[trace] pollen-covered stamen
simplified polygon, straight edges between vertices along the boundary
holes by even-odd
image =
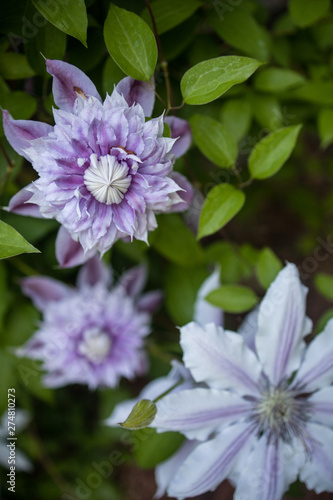
[[[92,154],[90,157],[90,165],[86,170],[84,176],[84,181],[87,188],[98,201],[109,205],[114,203],[118,204],[121,202],[131,183],[131,177],[128,173],[128,165],[118,162],[114,156],[108,155],[98,158],[96,154]]]
[[[76,94],[81,96],[87,99],[87,97],[84,93],[79,87],[75,86],[74,85],[73,89],[76,93]]]
[[[92,362],[96,364],[100,364],[106,358],[110,351],[112,346],[112,341],[109,334],[100,329],[96,327],[85,330],[83,337],[83,341],[80,342],[78,346],[78,352],[83,355],[87,358]]]
[[[276,387],[263,392],[261,397],[254,405],[254,410],[251,417],[257,424],[259,434],[266,433],[271,437],[275,437],[281,439],[285,442],[290,443],[295,436],[303,441],[306,436],[306,424],[311,415],[311,405],[306,398],[296,394],[286,388]]]

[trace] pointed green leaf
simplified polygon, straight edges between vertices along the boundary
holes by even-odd
[[[181,2],[178,0],[168,0],[167,2],[164,0],[156,0],[150,4],[154,17],[157,29],[157,30],[160,35],[170,30],[192,16],[193,13],[199,8],[202,3],[198,0],[182,0]],[[147,8],[143,12],[142,17],[153,30],[151,17]]]
[[[149,81],[154,72],[157,60],[157,47],[154,35],[149,27],[140,17],[133,13],[112,4],[111,3],[104,27],[104,37],[107,48],[111,56],[124,73],[135,79]]]
[[[53,2],[48,2],[44,0],[32,0],[35,6],[44,17],[61,31],[76,38],[86,46],[88,20],[86,8],[84,0],[60,0]]]
[[[41,253],[29,243],[13,228],[2,221],[0,221],[0,259],[11,257],[23,253]]]
[[[320,19],[327,15],[330,7],[330,0],[290,0],[288,5],[290,14],[292,19],[296,25],[303,28],[311,25]]]
[[[149,426],[156,416],[157,410],[155,403],[147,399],[143,399],[135,404],[132,410],[124,423],[120,423],[121,426],[131,430],[141,429]]]
[[[268,178],[277,173],[290,156],[295,146],[297,138],[301,128],[301,124],[280,129],[267,136],[256,145],[251,154],[249,160],[249,169],[253,178],[262,179]]]
[[[246,7],[244,8],[240,5],[239,7],[230,9],[224,13],[222,19],[214,13],[210,14],[208,21],[220,37],[230,45],[240,50],[245,54],[263,61],[267,61],[269,57],[271,42],[270,37],[265,28],[260,25]]]
[[[258,300],[257,296],[250,288],[239,285],[224,285],[211,292],[207,295],[206,300],[212,304],[222,309],[226,312],[233,313],[239,313],[247,311],[253,308],[256,304]]]
[[[137,465],[141,468],[145,469],[149,469],[153,468],[160,463],[164,461],[177,451],[184,440],[184,436],[175,432],[167,432],[159,433],[154,429],[149,429],[149,434],[148,439],[144,441],[140,440],[140,435],[138,435],[138,439],[139,445],[134,454]],[[134,440],[136,436],[134,431]],[[142,432],[138,430],[138,434]]]
[[[249,132],[251,124],[252,118],[252,111],[250,103],[244,99],[231,99],[226,101],[223,105],[220,113],[220,117],[222,122],[230,132],[236,141],[238,142]]]
[[[286,91],[290,89],[295,88],[304,84],[306,80],[303,76],[295,71],[289,69],[283,68],[275,68],[265,68],[259,73],[255,76],[254,84],[255,88],[261,91],[274,93]]]
[[[258,260],[256,269],[258,278],[262,286],[266,289],[272,282],[276,277],[278,273],[282,268],[282,264],[280,260],[270,248],[266,247],[260,252]]]
[[[223,56],[201,62],[188,70],[184,75],[181,81],[181,91],[185,102],[189,104],[198,105],[207,103],[216,99],[234,85],[243,82],[250,77],[259,66],[263,63],[254,59],[238,56]]]
[[[325,108],[321,109],[318,115],[318,129],[321,140],[321,145],[324,149],[333,142],[333,108]]]
[[[331,301],[333,301],[333,276],[330,275],[325,273],[318,273],[315,277],[315,285],[318,291],[327,299]]]
[[[236,161],[238,152],[237,145],[233,137],[226,127],[221,123],[207,116],[201,115],[195,115],[191,117],[190,122],[191,128],[195,142],[204,155],[217,165],[223,168],[228,168],[233,166]]]
[[[198,237],[199,239],[203,237],[214,233],[220,229],[238,213],[244,204],[245,200],[245,196],[243,192],[235,188],[229,184],[224,183],[216,186],[210,191],[204,203],[199,222]]]

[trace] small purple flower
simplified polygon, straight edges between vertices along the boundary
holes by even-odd
[[[63,267],[86,260],[97,251],[103,254],[119,239],[138,239],[147,242],[148,233],[156,228],[155,213],[186,209],[191,199],[193,189],[182,176],[171,177],[175,155],[171,151],[177,139],[163,138],[163,116],[146,121],[144,116],[152,114],[154,102],[154,91],[152,85],[126,77],[116,87],[111,96],[107,95],[103,103],[92,81],[81,71],[72,65],[56,60],[46,60],[47,70],[53,77],[53,96],[59,109],[54,109],[55,127],[44,123],[21,120],[13,120],[7,111],[3,112],[4,131],[9,142],[16,151],[30,161],[39,175],[38,179],[12,198],[8,210],[28,215],[55,218],[68,233],[66,251],[56,253]],[[182,151],[186,149],[190,139],[188,130],[176,120],[177,130],[183,131],[186,139],[180,138]],[[81,254],[64,262],[63,254],[75,256],[77,252]],[[183,197],[184,185],[187,192]],[[72,240],[72,248],[67,248]]]
[[[157,402],[157,414],[152,425],[159,431],[178,431],[194,442],[188,442],[185,448],[166,462],[164,467],[173,471],[166,482],[168,494],[180,500],[213,490],[227,477],[235,486],[234,500],[280,500],[290,484],[298,478],[317,493],[333,490],[333,319],[307,348],[303,338],[311,331],[311,322],[305,315],[306,288],[301,284],[296,267],[289,263],[280,273],[267,292],[258,310],[247,323],[247,344],[242,335],[226,330],[212,323],[202,326],[193,322],[181,328],[181,343],[184,353],[184,363],[196,382],[203,386],[168,394]],[[252,323],[254,327],[254,336],[248,331]]]
[[[132,378],[145,372],[147,368],[147,357],[144,350],[144,339],[150,332],[150,323],[151,315],[161,301],[161,295],[158,291],[140,295],[146,279],[146,267],[140,266],[129,270],[119,279],[117,283],[110,291],[111,273],[95,256],[83,266],[78,275],[77,288],[72,288],[51,278],[43,277],[30,277],[22,280],[22,291],[32,299],[36,307],[43,312],[43,319],[37,332],[24,346],[17,351],[18,355],[43,361],[43,368],[47,373],[44,377],[44,384],[49,387],[57,387],[73,383],[87,384],[90,388],[103,387],[115,387],[121,377]]]

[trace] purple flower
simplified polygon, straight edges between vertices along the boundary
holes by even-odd
[[[254,344],[249,334],[248,339],[253,348],[248,347],[240,334],[228,331],[212,323],[201,326],[193,322],[181,328],[181,343],[184,353],[184,363],[196,382],[207,385],[169,394],[157,402],[158,412],[152,425],[160,431],[179,431],[192,440],[196,439],[200,443],[189,443],[183,457],[172,457],[169,465],[174,471],[167,488],[168,495],[181,499],[192,497],[216,488],[227,477],[236,486],[234,500],[280,500],[290,484],[299,478],[318,493],[333,490],[333,321],[329,321],[323,332],[316,337],[306,349],[303,337],[311,331],[311,322],[305,315],[306,288],[301,285],[296,267],[289,263],[280,273],[267,292],[258,310],[257,321],[253,315],[250,323],[255,325]]]
[[[167,376],[156,379],[151,382],[143,389],[138,397],[133,399],[123,401],[116,406],[110,416],[105,422],[106,425],[113,426],[125,421],[135,404],[142,399],[148,399],[153,400],[159,397],[168,391],[173,394],[183,390],[195,387],[205,386],[205,384],[196,384],[189,370],[181,363],[177,361],[173,361],[171,370]],[[157,465],[155,472],[155,477],[157,485],[157,490],[155,496],[157,498],[163,495],[167,489],[180,465],[185,459],[189,453],[195,449],[199,442],[195,440],[185,440],[177,452],[165,461]],[[219,268],[207,278],[199,289],[194,307],[194,320],[201,324],[205,324],[208,320],[213,321],[218,325],[222,324],[223,318],[223,312],[218,308],[210,304],[205,300],[205,296],[211,291],[220,286],[219,273]]]
[[[140,295],[146,279],[146,267],[140,266],[127,271],[110,291],[111,273],[95,256],[83,266],[78,276],[77,288],[72,288],[51,278],[43,277],[30,277],[22,280],[22,291],[32,299],[36,307],[43,312],[43,320],[34,336],[21,348],[17,351],[18,355],[43,361],[43,368],[47,373],[44,378],[45,386],[57,387],[73,383],[86,384],[93,389],[99,386],[115,387],[121,377],[132,378],[145,372],[147,368],[147,357],[144,350],[144,339],[150,332],[150,322],[151,314],[159,304],[162,295],[158,291]]]
[[[9,210],[28,215],[55,218],[67,233],[65,251],[57,250],[57,255],[62,266],[74,265],[84,261],[97,251],[103,254],[119,239],[138,239],[147,242],[148,232],[156,228],[155,213],[171,211],[176,206],[179,211],[187,207],[192,195],[192,188],[183,177],[172,178],[174,155],[171,151],[177,139],[163,138],[163,116],[145,122],[145,116],[151,114],[154,103],[154,89],[148,82],[139,82],[127,77],[118,84],[112,94],[102,101],[93,83],[84,73],[72,65],[56,60],[46,60],[47,70],[53,77],[53,93],[55,102],[60,109],[54,111],[55,127],[44,123],[21,120],[13,120],[6,110],[3,114],[4,131],[9,142],[16,151],[30,161],[39,175],[38,179],[15,196],[9,204]],[[186,148],[188,143],[188,131],[176,121],[177,129],[184,129]],[[186,184],[187,196],[180,196]],[[65,256],[72,255],[69,261],[61,259]]]

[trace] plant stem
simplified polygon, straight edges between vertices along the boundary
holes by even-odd
[[[168,110],[172,108],[173,99],[171,85],[168,70],[168,63],[165,58],[163,52],[154,16],[149,0],[145,0],[146,5],[148,9],[152,22],[156,41],[158,49],[160,64],[164,75],[166,87],[167,97],[167,104]]]

